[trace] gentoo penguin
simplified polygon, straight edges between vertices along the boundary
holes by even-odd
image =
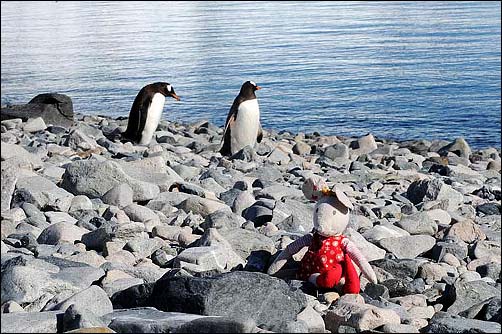
[[[156,130],[161,118],[166,96],[170,96],[179,101],[181,99],[176,94],[173,87],[169,83],[163,82],[157,82],[145,86],[138,93],[133,103],[129,116],[127,128],[123,135],[123,137],[140,144],[146,145],[150,143],[153,134]]]
[[[254,81],[246,81],[242,86],[238,95],[235,99],[231,107],[228,115],[226,121],[223,138],[222,137],[223,144],[220,150],[221,155],[233,155],[249,144],[253,148],[257,142],[261,142],[263,136],[260,121],[260,116],[259,105],[254,91],[261,89]]]

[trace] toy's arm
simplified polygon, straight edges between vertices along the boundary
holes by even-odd
[[[343,244],[347,253],[355,263],[361,270],[364,275],[369,281],[373,283],[377,283],[377,278],[375,273],[370,265],[364,256],[358,248],[347,238],[342,239],[342,244]]]
[[[302,248],[307,247],[311,244],[312,236],[311,234],[307,234],[302,237],[291,243],[282,251],[269,268],[267,272],[270,275],[272,275],[279,271],[286,263],[289,258],[293,255],[299,252]]]

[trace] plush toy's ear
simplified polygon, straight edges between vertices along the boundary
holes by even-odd
[[[350,200],[342,190],[334,188],[334,192],[338,200],[346,207],[351,210],[355,209],[354,208]]]
[[[302,190],[306,198],[310,200],[315,201],[321,198],[324,194],[323,195],[323,190],[327,189],[327,185],[326,182],[320,177],[317,176],[313,177],[309,177],[304,183],[302,187]]]

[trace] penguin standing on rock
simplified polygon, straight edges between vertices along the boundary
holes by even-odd
[[[145,145],[149,144],[152,138],[153,134],[156,130],[161,118],[165,101],[165,97],[169,96],[179,101],[181,99],[176,94],[173,87],[169,83],[163,82],[157,82],[148,85],[142,88],[137,95],[133,103],[129,116],[127,128],[123,135],[123,137],[137,143]]]
[[[225,156],[233,155],[246,146],[254,147],[257,142],[261,142],[263,136],[260,121],[260,115],[259,106],[255,92],[261,88],[252,81],[246,81],[242,86],[239,94],[235,99],[231,107],[228,115],[226,121],[223,138],[222,137],[223,144],[219,152]]]

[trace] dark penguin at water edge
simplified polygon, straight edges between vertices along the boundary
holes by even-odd
[[[233,155],[248,145],[254,148],[257,142],[261,142],[263,136],[260,121],[260,114],[258,101],[255,92],[261,88],[252,81],[246,81],[242,86],[240,92],[233,102],[226,120],[223,138],[222,139],[223,143],[219,153],[225,156]]]
[[[181,99],[176,94],[173,87],[169,83],[163,82],[157,82],[145,86],[140,90],[135,99],[129,114],[127,129],[123,134],[123,138],[133,141],[133,142],[145,145],[149,144],[152,138],[153,134],[156,130],[161,118],[165,102],[165,98],[169,96],[179,101]]]

